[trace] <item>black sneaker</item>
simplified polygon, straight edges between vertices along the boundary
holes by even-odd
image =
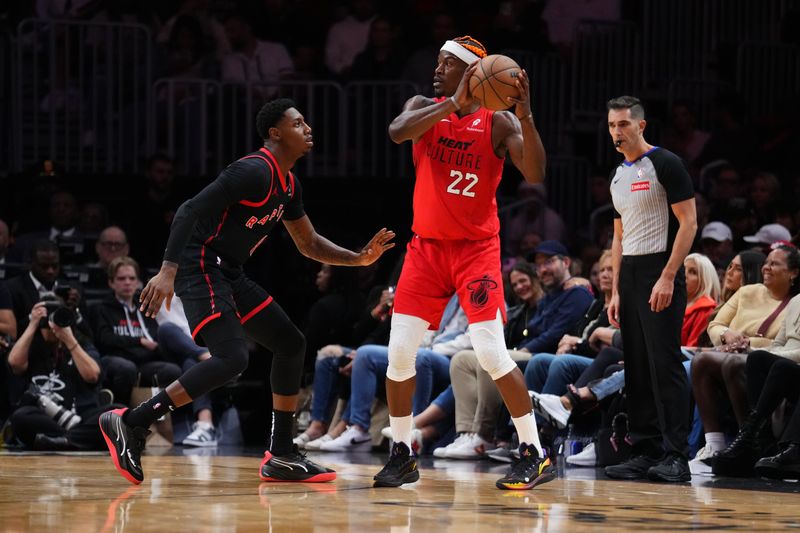
[[[120,408],[103,413],[99,418],[99,425],[115,466],[122,476],[131,482],[138,485],[143,481],[144,477],[141,465],[141,453],[145,446],[146,437],[150,432],[145,428],[128,426],[123,420],[123,415],[128,408]]]
[[[266,451],[260,466],[259,476],[262,481],[273,482],[298,482],[315,483],[332,481],[336,479],[335,471],[312,462],[303,453],[299,452],[297,445],[293,445],[292,450],[288,455],[274,456],[271,452]]]
[[[691,474],[687,459],[681,455],[674,453],[669,453],[662,461],[647,470],[647,476],[651,481],[674,482],[687,482],[691,480]]]
[[[556,478],[556,474],[554,466],[548,457],[541,458],[535,446],[523,444],[519,449],[520,457],[512,466],[508,474],[496,482],[497,488],[504,490],[526,490],[531,489],[538,485],[551,481]]]
[[[728,447],[714,456],[712,467],[712,473],[716,476],[751,477],[755,476],[754,465],[762,455],[762,449],[760,441],[760,434],[766,423],[766,419],[758,418],[755,411],[751,411],[748,417],[742,425],[736,437]]]
[[[644,479],[647,475],[649,469],[659,463],[661,459],[654,458],[647,455],[635,455],[626,461],[617,465],[613,465],[605,467],[605,472],[606,476],[613,479],[632,480]]]
[[[775,456],[760,458],[755,465],[755,471],[758,475],[772,479],[795,480],[800,479],[800,445],[791,442],[788,446]]]
[[[389,460],[380,472],[374,476],[374,487],[398,487],[406,483],[412,483],[419,480],[419,472],[417,468],[416,456],[413,455],[406,444],[401,442],[395,442],[392,447]]]

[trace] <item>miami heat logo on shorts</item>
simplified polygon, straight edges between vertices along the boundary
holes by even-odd
[[[473,307],[478,308],[484,307],[489,302],[489,291],[497,289],[498,285],[488,274],[481,278],[470,282],[467,284],[467,288],[470,292],[470,302]]]

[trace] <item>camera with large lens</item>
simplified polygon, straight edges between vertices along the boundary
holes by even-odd
[[[44,328],[48,327],[48,321],[52,321],[56,325],[62,328],[73,326],[77,319],[75,311],[64,304],[64,300],[53,294],[44,294],[42,300],[49,315],[40,321],[40,327]]]
[[[74,411],[66,408],[58,404],[42,391],[39,387],[32,383],[25,392],[23,400],[26,404],[32,404],[36,405],[61,426],[68,430],[82,421],[82,418]]]

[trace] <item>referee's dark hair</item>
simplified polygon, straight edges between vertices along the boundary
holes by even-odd
[[[607,110],[630,109],[632,119],[641,120],[645,118],[645,113],[644,108],[640,100],[635,97],[626,95],[611,99],[607,103]]]
[[[276,126],[283,116],[286,110],[297,106],[293,100],[285,98],[279,98],[266,103],[259,111],[256,118],[256,126],[259,136],[264,140],[268,139],[269,135],[269,129]]]

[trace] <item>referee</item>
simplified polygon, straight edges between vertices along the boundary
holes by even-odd
[[[691,476],[687,461],[689,418],[689,384],[681,362],[680,335],[687,298],[683,262],[692,245],[697,227],[694,194],[691,180],[681,160],[671,152],[647,143],[642,136],[646,125],[643,106],[636,97],[622,96],[608,101],[608,129],[615,147],[625,158],[612,173],[610,186],[615,212],[612,257],[614,272],[612,297],[608,310],[610,322],[620,326],[624,345],[625,377],[630,436],[633,442],[633,454],[627,462],[605,468],[606,476],[617,479],[650,479],[654,481],[677,482],[689,481]]]

